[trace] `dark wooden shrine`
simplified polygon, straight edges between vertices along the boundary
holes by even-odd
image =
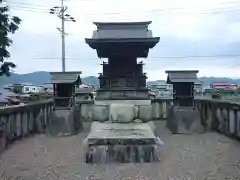
[[[81,72],[51,72],[51,82],[49,83],[53,84],[53,86],[55,105],[57,107],[65,107],[72,106],[73,104],[73,95],[75,92],[75,87],[77,87],[81,84],[81,80],[80,76]]]
[[[174,105],[170,107],[168,114],[167,122],[166,124],[167,128],[173,133],[182,134],[205,133],[204,128],[202,125],[200,116],[199,112],[196,108],[195,110],[194,97],[194,84],[199,81],[198,80],[197,75],[198,71],[196,70],[191,70],[186,71],[166,71],[166,73],[168,73],[167,83],[172,84],[173,84],[173,93]]]
[[[100,88],[97,92],[96,99],[107,100],[114,100],[125,99],[129,100],[144,99],[149,99],[148,90],[146,87],[146,80],[147,78],[145,73],[143,73],[143,63],[138,63],[136,58],[146,58],[148,55],[149,49],[154,47],[158,43],[160,38],[152,36],[151,30],[148,30],[148,25],[152,22],[136,22],[114,23],[106,23],[96,22],[97,30],[93,32],[93,37],[85,39],[87,44],[93,49],[96,49],[99,58],[108,58],[108,62],[103,62],[103,71],[99,77],[100,84]]]
[[[198,80],[197,75],[198,71],[196,70],[193,70],[189,71],[166,71],[167,74],[168,72],[167,83],[169,84],[173,84],[173,96],[174,104],[180,106],[186,106],[195,108],[194,107],[194,84],[199,81]]]

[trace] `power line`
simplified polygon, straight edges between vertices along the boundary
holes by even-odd
[[[194,55],[178,56],[162,56],[148,57],[145,59],[184,59],[201,58],[227,58],[240,57],[240,55],[236,54],[221,54],[217,55]],[[61,60],[61,58],[58,58],[51,57],[47,58],[32,58],[35,59],[46,59],[47,61],[47,59],[51,60],[49,59],[56,60]],[[66,59],[80,59],[82,58],[73,57],[69,57],[67,58],[66,56]],[[97,57],[96,57],[92,57],[89,59],[101,59]]]
[[[220,55],[196,55],[180,56],[164,56],[154,57],[150,57],[148,58],[159,59],[179,59],[194,58],[225,58],[236,57],[240,57],[240,55],[236,54],[222,54]]]
[[[34,59],[50,59],[57,60],[61,60],[61,58],[49,57],[41,57],[43,58],[39,57],[37,58],[31,58]],[[76,59],[78,58],[72,57],[64,57],[67,59]]]
[[[194,13],[186,12],[172,12],[175,10],[183,10],[186,8],[177,8],[161,9],[147,10],[143,10],[140,12],[148,12],[161,13],[157,15],[165,15],[166,11],[170,13],[179,14],[204,14],[215,13],[219,13],[223,12],[230,11],[240,10],[240,6],[236,6],[232,7],[228,7],[211,9],[208,13],[208,10],[203,10],[206,12],[192,12]],[[45,7],[47,8],[47,6],[37,5],[26,3],[21,3],[10,1],[10,2],[24,5],[28,5],[26,6],[22,6],[16,5],[11,8],[18,8],[15,10],[30,11],[30,9],[33,13],[35,11],[36,13],[40,12],[43,13],[47,13],[48,9],[46,9],[40,8],[42,9],[35,7],[30,7],[33,6]],[[107,15],[112,14],[116,14],[133,13],[131,12],[111,12],[107,13],[86,13],[83,15],[96,15],[105,14]],[[235,1],[231,3],[236,3],[236,1]],[[42,11],[37,11],[37,10],[41,10]],[[240,1],[238,1],[239,2],[240,4]],[[227,2],[230,3],[232,2]]]
[[[21,4],[35,6],[46,7],[46,5],[40,4],[42,5],[38,4],[30,3],[25,3],[19,2],[12,0],[8,0],[7,2],[18,4]],[[94,2],[99,1],[101,0],[99,0],[66,0],[64,1],[73,2],[89,2],[96,1]],[[227,2],[221,2],[218,4],[235,4],[236,2],[236,4],[240,3],[240,1],[231,1]]]
[[[29,9],[13,8],[9,9],[12,10],[10,9],[20,11],[26,12],[39,13],[49,14],[48,13],[47,11],[36,11]]]
[[[194,14],[201,15],[213,14],[224,13],[232,11],[236,11],[240,10],[240,5],[239,7],[230,9],[223,9],[225,8],[219,9],[215,9],[211,11],[201,12],[171,12],[165,13],[161,11],[163,10],[144,10],[136,12],[122,12],[110,13],[112,12],[106,13],[83,13],[84,16],[88,16],[105,15],[120,15],[130,13],[154,13],[154,15],[160,15],[158,16],[171,14],[178,15],[188,14],[190,15]],[[48,13],[47,10],[40,9],[38,10],[31,8],[14,7],[10,8],[13,10],[30,12],[37,13],[43,13],[47,14]]]
[[[13,1],[8,0],[7,2],[11,4],[16,4],[23,5],[30,6],[43,7],[48,8],[48,6],[36,4],[24,3]]]
[[[11,4],[14,4],[28,6],[30,9],[32,5],[33,6],[35,10],[36,8],[37,7],[41,7],[48,8],[43,10],[45,10],[49,9],[49,6],[37,4],[29,3],[25,3],[14,1],[8,0],[7,2]],[[179,7],[177,8],[162,9],[155,10],[157,11],[163,11],[176,10],[180,10],[180,9],[184,10],[185,8],[180,7],[179,9]],[[240,1],[231,1],[229,2],[222,2],[218,4],[236,4],[240,3]],[[97,1],[95,0],[79,0],[81,1],[76,0],[75,2],[82,2]],[[145,10],[148,11],[152,11],[152,10]],[[154,9],[153,12],[154,11],[155,11]]]
[[[144,11],[135,12],[135,13],[154,12],[155,12],[154,15],[158,15],[158,16],[171,14],[178,15],[188,14],[191,15],[193,14],[202,15],[212,14],[223,13],[231,11],[236,11],[240,10],[240,6],[239,8],[233,9],[217,10],[206,12],[175,12],[163,13],[159,11],[158,12],[154,10]],[[40,11],[41,10],[36,10],[29,8],[24,8],[14,7],[9,9],[20,11],[27,12],[39,13],[43,13],[48,14],[48,12],[44,10]],[[85,13],[82,15],[87,16],[105,15],[121,15],[127,13],[132,13],[134,12],[120,12],[116,13]]]
[[[23,5],[29,6],[42,7],[49,8],[49,6],[37,4],[29,3],[25,3],[14,1],[8,0],[7,2],[9,3]],[[240,1],[231,1],[229,2],[221,2],[218,4],[224,4],[222,5],[229,4],[236,4],[240,3]],[[98,0],[79,0],[81,1],[76,0],[75,2],[83,2],[96,1],[100,1]],[[166,10],[181,9],[186,9],[182,7],[175,7],[177,8],[162,9],[162,10]],[[161,10],[160,8],[159,10]]]
[[[61,28],[57,28],[61,34],[62,46],[62,70],[64,73],[66,68],[65,65],[65,58],[66,60],[65,53],[65,34],[66,36],[65,29],[65,22],[67,21],[76,22],[76,20],[70,15],[66,13],[66,12],[68,8],[67,6],[64,6],[64,2],[65,1],[61,0],[61,6],[56,6],[50,9],[49,13],[56,15],[57,17],[61,19]]]
[[[46,13],[48,9],[42,8],[32,7],[22,6],[16,5],[18,6],[14,5],[16,6],[10,6],[10,8],[17,8],[21,9],[34,10],[39,10],[46,11]]]

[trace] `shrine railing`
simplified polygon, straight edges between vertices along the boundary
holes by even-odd
[[[205,99],[196,99],[196,106],[198,109],[200,113],[202,123],[208,132],[214,130],[220,133],[236,138],[240,140],[240,101],[229,100]]]
[[[205,127],[206,131],[216,131],[227,136],[238,139],[240,140],[240,103],[239,99],[224,99],[220,100],[216,99],[212,99],[211,97],[196,97],[195,102],[195,106],[199,111],[202,124]],[[162,98],[164,99],[153,99],[152,102],[153,119],[167,119],[169,110],[169,107],[173,104],[172,99],[166,99]]]
[[[16,140],[24,137],[33,133],[44,133],[50,121],[50,116],[52,112],[53,108],[53,104],[54,104],[52,99],[47,99],[49,100],[44,100],[27,104],[21,105],[12,106],[4,107],[0,107],[0,153],[5,149],[6,149],[9,144]]]
[[[173,104],[173,99],[171,98],[159,98],[157,99],[152,99],[152,119],[155,120],[162,120],[167,119],[169,110],[170,108]]]

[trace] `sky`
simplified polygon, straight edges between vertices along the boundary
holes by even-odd
[[[152,31],[155,37],[160,37],[160,41],[154,48],[150,50],[149,55],[145,62],[144,70],[147,74],[149,80],[166,79],[165,70],[184,70],[186,69],[199,70],[198,76],[207,76],[240,78],[240,54],[239,50],[240,44],[240,0],[167,0],[64,0],[64,4],[68,7],[67,13],[76,19],[76,22],[66,22],[66,71],[82,71],[84,76],[97,75],[101,70],[100,64],[102,61],[97,58],[96,52],[89,47],[85,42],[85,38],[90,38],[96,27],[93,25],[93,21],[153,21],[149,27]],[[61,71],[61,39],[59,31],[55,28],[60,27],[61,23],[60,19],[55,15],[48,13],[51,7],[60,5],[60,0],[7,0],[7,3],[11,9],[11,15],[17,15],[23,20],[17,33],[11,36],[13,43],[11,48],[9,49],[12,55],[8,60],[17,63],[17,67],[14,71],[22,74],[37,71]]]

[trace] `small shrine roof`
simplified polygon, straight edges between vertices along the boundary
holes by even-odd
[[[197,76],[198,71],[196,70],[188,70],[184,71],[166,71],[166,73],[168,73],[167,83],[185,82],[189,82],[196,83],[200,81],[198,79]]]
[[[160,38],[161,37],[156,37],[154,38],[124,38],[120,39],[112,38],[91,39],[85,39],[86,43],[93,49],[96,49],[97,51],[98,57],[109,57],[111,53],[117,53],[119,52],[121,55],[120,51],[124,51],[126,55],[127,54],[133,54],[138,57],[147,57],[148,55],[148,49],[152,48],[159,42]],[[111,51],[112,48],[117,49],[119,50],[117,51]]]
[[[124,56],[141,57],[146,58],[148,55],[149,49],[153,48],[159,41],[161,37],[153,37],[152,31],[148,29],[148,25],[152,22],[150,21],[146,21],[144,22],[94,22],[95,25],[97,25],[97,30],[94,31],[92,38],[86,38],[85,41],[91,48],[97,50],[98,57],[102,58],[106,58],[115,56]]]
[[[50,84],[62,84],[60,83],[70,84],[74,83],[80,79],[80,75],[82,72],[80,71],[78,72],[53,72],[49,73],[51,74],[51,77]]]
[[[98,26],[99,25],[143,25],[141,24],[146,25],[148,25],[152,23],[152,21],[142,21],[138,22],[94,22],[92,23]]]

